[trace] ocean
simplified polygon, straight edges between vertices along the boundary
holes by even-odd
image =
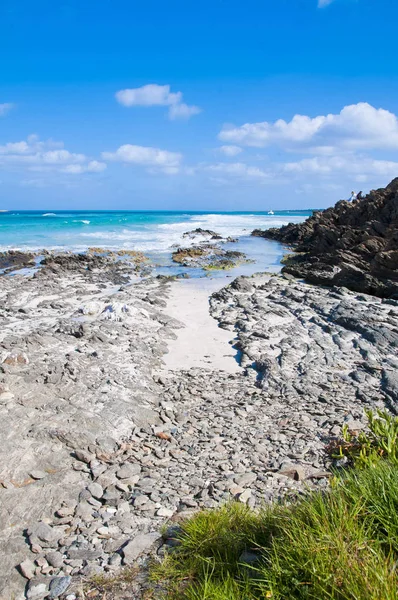
[[[280,227],[290,222],[301,222],[313,213],[309,210],[297,211],[276,211],[272,216],[265,212],[204,212],[186,211],[180,212],[162,211],[54,211],[16,211],[0,212],[0,251],[15,249],[39,251],[45,249],[64,251],[82,252],[91,247],[99,247],[110,250],[128,249],[142,251],[155,263],[157,273],[172,274],[187,272],[191,276],[201,275],[198,270],[183,268],[172,263],[171,254],[176,245],[188,245],[196,242],[182,238],[183,233],[197,228],[210,229],[226,237],[238,237],[240,242],[226,246],[246,253],[254,263],[250,265],[242,265],[238,272],[248,274],[258,271],[277,271],[280,267],[280,260],[284,252],[283,247],[278,243],[250,236],[251,231],[256,228]],[[236,275],[233,269],[229,274]],[[213,271],[212,276],[218,276]]]

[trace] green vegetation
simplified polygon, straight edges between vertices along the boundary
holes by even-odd
[[[343,426],[342,435],[343,439],[335,444],[331,445],[329,449],[334,457],[339,458],[346,456],[355,467],[363,467],[375,465],[382,459],[387,459],[394,464],[398,464],[398,419],[385,411],[378,410],[376,414],[369,410],[366,413],[368,420],[369,428],[369,432],[353,432],[349,430],[347,426]]]
[[[310,492],[292,504],[272,505],[256,513],[236,501],[214,510],[200,512],[182,524],[178,537],[180,544],[152,571],[152,578],[166,589],[163,598],[170,600],[250,600],[258,599],[295,600],[398,600],[398,483],[397,448],[398,420],[381,411],[376,414],[368,413],[369,434],[343,431],[343,440],[332,449],[340,456],[348,456],[354,467],[333,478],[330,492]]]

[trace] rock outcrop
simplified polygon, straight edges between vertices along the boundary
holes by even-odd
[[[250,262],[244,253],[236,251],[226,250],[215,244],[205,244],[198,246],[194,246],[186,248],[179,248],[173,252],[172,257],[173,261],[187,267],[192,267],[201,268],[205,270],[215,270],[220,269],[225,270],[234,268],[240,264]]]
[[[294,246],[295,254],[289,257],[283,271],[316,284],[344,286],[354,291],[385,297],[398,298],[398,177],[386,187],[372,191],[363,199],[351,202],[341,201],[334,206],[324,211],[317,211],[302,224],[290,224],[279,229],[255,230],[252,234]]]

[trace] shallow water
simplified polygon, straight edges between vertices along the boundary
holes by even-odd
[[[262,239],[249,237],[254,228],[265,228],[281,226],[290,222],[301,222],[310,215],[312,211],[279,211],[272,215],[262,212],[221,213],[149,211],[48,211],[13,211],[0,213],[0,250],[19,249],[39,251],[44,248],[58,250],[86,251],[88,247],[99,247],[111,250],[127,249],[143,251],[157,265],[156,273],[171,275],[186,273],[192,277],[203,276],[204,272],[198,269],[184,268],[172,262],[171,254],[175,246],[196,244],[204,238],[189,239],[183,238],[183,234],[199,227],[212,230],[225,237],[238,237],[240,242],[227,244],[225,248],[245,252],[255,263],[242,265],[228,272],[229,277],[239,274],[251,274],[257,271],[279,271],[283,248],[279,244]],[[226,277],[225,272],[217,273],[213,271],[211,277]]]

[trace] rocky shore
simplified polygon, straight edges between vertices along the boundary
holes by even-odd
[[[387,187],[372,191],[364,198],[352,202],[340,201],[335,206],[323,211],[318,211],[302,224],[290,224],[279,229],[253,230],[252,235],[274,240],[293,246],[296,255],[288,257],[284,271],[314,284],[344,286],[355,291],[385,297],[398,298],[398,178],[392,181]]]
[[[396,413],[398,394],[396,367],[398,301],[357,294],[340,287],[320,288],[297,281],[288,275],[241,277],[212,295],[209,303],[215,326],[229,331],[241,366],[233,373],[211,367],[165,369],[163,357],[184,324],[166,313],[171,286],[185,285],[160,278],[131,282],[126,264],[118,260],[81,265],[71,257],[48,261],[32,276],[1,277],[0,390],[0,521],[0,599],[84,598],[82,590],[93,575],[114,575],[125,566],[144,565],[149,553],[162,554],[174,544],[172,525],[198,508],[215,506],[232,497],[253,507],[290,494],[304,493],[307,487],[327,487],[331,460],[325,449],[346,422],[353,430],[364,426],[364,408],[386,406]],[[141,598],[146,584],[138,577],[120,598]],[[160,536],[161,526],[169,522],[169,533]]]

